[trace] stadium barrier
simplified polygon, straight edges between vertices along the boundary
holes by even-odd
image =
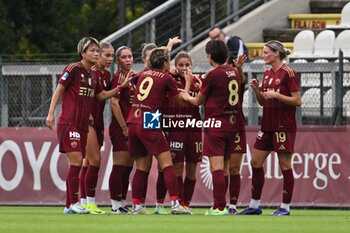
[[[68,166],[66,156],[58,151],[56,133],[46,128],[36,127],[14,127],[10,128],[0,128],[0,205],[65,205],[65,177]],[[295,187],[292,202],[292,206],[321,207],[350,207],[350,172],[348,168],[350,164],[348,153],[349,142],[348,142],[350,126],[299,126],[295,143],[295,152],[292,159],[295,181]],[[268,158],[265,165],[265,184],[262,196],[262,205],[267,206],[278,206],[282,199],[282,185],[283,179],[280,171],[276,154],[272,153]],[[108,186],[109,175],[112,167],[112,154],[110,140],[108,136],[108,128],[105,128],[105,143],[102,149],[102,161],[96,193],[97,205],[110,205]],[[196,186],[191,206],[208,206],[212,204],[212,180],[207,156],[203,158],[202,162],[198,164]],[[242,182],[238,205],[243,206],[248,205],[250,198],[251,179],[252,173],[250,163],[253,146],[259,127],[251,126],[246,128],[247,134],[247,152],[244,156],[241,171]],[[156,196],[155,187],[158,172],[155,160],[150,173],[146,204],[150,206],[154,205]],[[127,204],[130,204],[131,193],[130,186],[127,198]],[[167,196],[165,204],[170,204]],[[134,176],[132,171],[130,180]]]

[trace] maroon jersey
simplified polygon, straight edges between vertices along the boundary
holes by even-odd
[[[129,114],[132,102],[133,102],[135,91],[135,85],[131,82],[130,82],[128,87],[123,89],[116,94],[115,97],[119,99],[119,104],[124,118],[126,122],[126,120]],[[124,81],[126,77],[127,76],[119,71],[114,74],[111,84],[112,82],[111,87],[112,89],[120,85],[124,82]],[[117,131],[122,131],[121,127],[116,119],[113,115],[112,120],[109,129],[110,135],[114,135],[117,134]]]
[[[201,117],[199,113],[199,107],[195,106],[191,104],[187,104],[186,106],[180,106],[175,100],[171,98],[167,98],[166,102],[165,111],[168,117],[172,120],[182,120],[186,121],[186,119],[196,119],[200,121]],[[178,91],[183,91],[185,88],[186,82],[185,78],[182,77],[178,75],[174,76],[173,76],[177,86]],[[192,82],[189,93],[192,97],[196,97],[198,93],[199,90],[197,89],[195,85],[196,83],[196,79],[194,79],[194,82]],[[201,130],[201,127],[197,129]]]
[[[262,132],[273,131],[296,131],[296,122],[295,118],[296,108],[295,106],[291,106],[280,101],[276,99],[270,99],[268,100],[264,100],[263,107],[263,114],[261,128]],[[283,66],[275,72],[273,69],[265,70],[264,77],[261,89],[262,92],[271,91],[275,91],[279,93],[287,96],[291,96],[291,92],[299,91],[298,78],[296,72],[290,67],[284,64]]]
[[[81,62],[77,62],[68,65],[63,71],[59,81],[65,88],[65,90],[62,95],[62,108],[58,119],[57,124],[68,125],[75,127],[79,130],[88,131],[89,116],[94,100],[94,95],[102,91],[101,87],[98,84],[96,69],[95,67],[91,67],[91,73],[86,70]]]
[[[241,82],[237,71],[235,68],[228,66],[220,66],[208,72],[203,82],[200,92],[207,97],[204,104],[205,120],[210,120],[221,121],[221,127],[219,128],[212,127],[206,130],[212,131],[231,132],[235,132],[244,130],[244,119],[240,116],[243,116],[240,98],[241,92]]]
[[[175,80],[169,74],[164,72],[160,70],[148,70],[144,72],[139,78],[136,86],[136,90],[134,99],[127,121],[129,123],[143,124],[143,112],[150,111],[156,111],[160,109],[164,106],[164,102],[167,96],[171,98],[178,95],[179,93],[176,86]]]
[[[93,108],[91,112],[92,115],[94,119],[94,128],[97,129],[104,129],[104,123],[103,114],[105,106],[105,101],[100,101],[95,98]],[[93,66],[96,67],[97,73],[98,84],[102,90],[109,90],[110,88],[110,73],[108,70],[104,70],[103,74],[102,72],[98,70],[96,65]]]

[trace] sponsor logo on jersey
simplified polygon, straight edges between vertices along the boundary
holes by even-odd
[[[80,140],[80,133],[79,133],[75,131],[69,131],[69,136],[70,140]]]
[[[176,150],[182,150],[183,148],[183,142],[180,142],[170,141],[169,145],[171,149]]]

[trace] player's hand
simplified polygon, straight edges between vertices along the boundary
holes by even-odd
[[[257,79],[252,79],[250,82],[250,86],[255,90],[257,90],[259,87],[259,78],[255,78]]]
[[[125,88],[128,87],[129,84],[131,80],[133,80],[136,76],[134,71],[132,69],[127,75],[123,83],[122,82],[122,86]]]
[[[195,78],[197,82],[196,82],[195,86],[197,89],[198,91],[200,89],[202,85],[202,81],[199,77],[198,75],[194,75],[193,77]]]
[[[178,36],[177,36],[173,38],[169,38],[169,41],[167,45],[167,48],[171,51],[173,45],[177,44],[182,42],[181,38],[180,40]]]
[[[277,92],[273,91],[268,91],[266,92],[262,92],[262,95],[265,100],[269,99],[273,99],[276,98]]]
[[[51,114],[49,113],[46,119],[46,126],[50,129],[52,130],[54,123],[55,123],[54,114]]]
[[[234,63],[237,69],[239,69],[243,67],[243,65],[247,59],[246,55],[243,54],[239,56],[237,60],[235,59],[233,59],[233,63]]]
[[[187,81],[191,83],[192,83],[193,79],[193,77],[192,72],[190,68],[189,68],[185,71],[184,72],[184,76],[187,83]]]

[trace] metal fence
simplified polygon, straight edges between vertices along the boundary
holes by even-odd
[[[25,126],[32,127],[45,126],[45,121],[49,108],[51,97],[56,87],[59,78],[66,64],[50,64],[46,63],[34,64],[0,64],[1,69],[0,76],[0,118],[2,127],[18,127]],[[320,63],[313,61],[305,63],[291,62],[288,64],[299,74],[302,99],[302,105],[297,111],[297,124],[302,125],[315,124],[320,125],[349,124],[350,116],[350,63],[348,62],[343,64],[335,61],[330,61],[326,63]],[[266,68],[264,64],[254,61],[244,65],[244,71],[248,79],[246,86],[246,90],[244,96],[243,108],[247,125],[259,125],[262,114],[262,109],[258,106],[253,92],[248,83],[253,78],[259,77],[262,80],[263,73]],[[198,64],[194,60],[193,73],[204,73],[212,68],[208,63],[202,63]],[[109,102],[107,101],[105,111],[105,124],[109,125],[111,117]],[[134,71],[140,71],[144,66],[144,64],[138,63],[133,66]],[[60,104],[56,111],[56,120],[60,109]]]
[[[246,13],[253,10],[268,0],[189,0],[170,0],[105,38],[101,41],[107,41],[112,43],[115,48],[125,45],[131,48],[136,58],[136,62],[140,61],[141,49],[140,45],[143,43],[154,43],[160,46],[167,44],[169,39],[178,36],[182,39],[183,43],[177,47],[172,51],[172,56],[179,51],[185,49],[189,50],[193,44],[207,38],[210,26],[218,25],[223,27],[233,22]]]

